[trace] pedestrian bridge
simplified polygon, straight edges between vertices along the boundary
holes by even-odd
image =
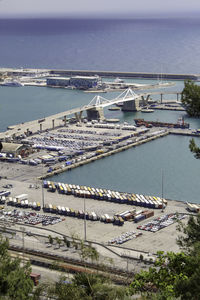
[[[178,101],[178,96],[182,93],[180,92],[174,91],[176,92],[147,92],[138,94],[134,92],[131,88],[128,88],[128,89],[121,93],[120,95],[115,98],[111,100],[109,100],[105,98],[98,95],[97,95],[91,100],[89,104],[82,107],[81,109],[88,110],[86,109],[91,109],[91,107],[101,107],[103,108],[112,105],[124,102],[132,101],[143,97],[145,98],[146,97],[145,101],[149,99],[150,96],[155,95],[160,95],[161,97],[161,102],[162,100],[162,96],[168,94],[173,94],[177,95],[177,99]]]
[[[141,97],[141,96],[137,94],[130,88],[129,88],[123,92],[118,96],[115,98],[111,100],[109,100],[105,98],[98,95],[94,97],[88,105],[84,106],[84,107],[87,111],[87,107],[99,107],[103,108],[111,105],[116,104],[123,102],[132,101],[137,99]]]
[[[115,105],[121,103],[123,103],[122,111],[136,111],[140,110],[140,107],[148,104],[148,101],[151,95],[160,95],[161,102],[161,104],[163,99],[163,95],[168,94],[176,94],[177,98],[177,102],[179,100],[179,96],[182,92],[147,92],[138,94],[135,92],[130,88],[128,88],[128,89],[124,91],[114,99],[110,100],[107,99],[98,95],[93,98],[88,105],[83,106],[80,110],[81,111],[86,110],[87,112],[88,119],[101,119],[103,116],[103,108],[108,106]],[[95,114],[96,111],[96,116]]]
[[[141,101],[145,106],[148,102],[148,100],[151,95],[161,95],[161,103],[163,94],[176,94],[178,101],[178,96],[182,92],[147,92],[138,94],[129,88],[123,92],[115,98],[111,100],[105,98],[98,95],[93,98],[88,105],[84,105],[84,106],[66,111],[49,116],[42,119],[32,121],[15,125],[9,127],[9,130],[0,133],[0,138],[3,139],[6,137],[17,136],[24,133],[31,132],[35,132],[54,128],[61,125],[66,124],[67,120],[67,116],[75,115],[77,121],[81,122],[83,112],[86,111],[88,120],[97,119],[104,119],[103,108],[106,107],[123,102],[123,106],[122,110],[128,111],[131,110],[138,110]],[[129,105],[126,109],[126,103]]]

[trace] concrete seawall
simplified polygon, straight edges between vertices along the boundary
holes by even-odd
[[[200,74],[179,74],[163,73],[141,72],[128,72],[114,71],[92,70],[68,70],[60,69],[62,70],[56,69],[35,69],[29,68],[25,69],[5,68],[0,68],[0,74],[5,74],[5,72],[9,75],[18,76],[29,75],[31,71],[32,72],[45,72],[49,72],[47,73],[63,76],[74,76],[78,75],[83,76],[91,76],[98,75],[102,77],[115,77],[132,78],[153,79],[157,79],[161,80],[161,78],[163,79],[176,80],[195,80],[195,81],[200,79]]]
[[[128,72],[108,71],[100,71],[96,70],[92,71],[88,70],[51,70],[50,72],[51,74],[55,74],[63,76],[73,76],[77,75],[84,76],[91,76],[98,75],[102,77],[114,77],[133,78],[154,79],[160,79],[181,80],[197,80],[200,78],[200,74],[178,74],[160,73],[140,72]]]

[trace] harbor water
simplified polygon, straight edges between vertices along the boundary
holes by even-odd
[[[198,180],[200,173],[200,162],[194,158],[188,147],[190,138],[183,136],[174,136],[170,135],[114,155],[105,158],[61,174],[51,177],[55,181],[111,189],[119,191],[137,193],[141,194],[162,196],[162,185],[161,174],[164,173],[164,187],[163,189],[164,197],[171,199],[200,203],[199,196],[199,185]],[[9,125],[39,118],[58,112],[81,106],[88,103],[94,96],[94,94],[86,93],[82,91],[39,87],[0,87],[1,97],[0,101],[1,117],[0,131],[4,131]],[[156,120],[170,122],[175,122],[181,117],[185,117],[185,121],[190,123],[190,128],[200,128],[200,119],[188,118],[184,111],[162,111],[156,110],[150,114],[145,114],[141,112],[133,112],[111,111],[105,108],[105,116],[108,118],[118,118],[122,122],[128,122],[134,125],[134,118],[143,118],[147,120]],[[120,93],[120,92],[102,94],[106,98],[111,99]],[[184,85],[180,81],[174,88],[175,90]],[[15,106],[15,110],[11,110],[12,106]],[[139,83],[144,83],[141,79]],[[199,139],[196,138],[198,144]]]
[[[200,162],[196,161],[190,152],[188,147],[189,141],[189,137],[175,136],[170,135],[139,146],[94,162],[68,172],[57,175],[51,178],[53,181],[69,183],[89,186],[93,186],[97,188],[105,188],[125,192],[136,193],[146,195],[156,195],[161,197],[163,192],[164,198],[200,203],[199,195],[200,191],[198,180],[200,173]],[[164,180],[162,189],[162,171]]]
[[[195,19],[170,19],[106,20],[0,20],[0,28],[1,48],[0,67],[33,68],[41,68],[128,71],[170,73],[199,73],[200,67],[199,53],[200,41],[199,35],[200,21]],[[190,138],[182,136],[167,136],[92,163],[54,177],[52,180],[90,186],[109,188],[113,190],[161,196],[161,174],[163,169],[164,179],[164,197],[184,201],[200,203],[199,195],[200,189],[199,184],[200,162],[193,157],[188,147]],[[40,87],[0,87],[0,131],[6,130],[7,126],[35,119],[39,119],[52,114],[88,104],[95,95],[81,91]],[[170,122],[175,122],[181,117],[185,117],[185,121],[190,123],[190,128],[200,128],[200,120],[188,118],[184,112],[172,111],[156,111],[151,114],[147,114],[105,110],[105,117],[110,118],[119,118],[121,122],[129,122],[133,124],[133,118],[140,118]],[[183,89],[183,82],[179,82],[168,90],[179,91]],[[112,99],[120,93],[119,92],[101,94],[105,98]],[[137,83],[155,83],[155,81],[139,80],[132,80]],[[171,99],[177,95],[169,95],[166,99]],[[200,144],[198,137],[196,142]]]

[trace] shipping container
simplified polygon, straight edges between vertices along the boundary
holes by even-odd
[[[145,215],[141,214],[140,214],[136,216],[135,215],[134,222],[137,223],[145,219]]]
[[[143,213],[145,216],[145,218],[149,218],[153,216],[154,216],[154,211],[146,211],[148,212],[143,212]]]
[[[17,195],[16,198],[15,196],[16,200],[21,200],[19,201],[23,200],[23,201],[28,199],[28,194],[19,194],[21,195]]]
[[[44,209],[43,207],[44,212],[50,212],[49,204],[45,204]]]
[[[39,281],[41,277],[41,275],[36,273],[32,273],[31,272],[30,277],[33,281],[33,282],[36,287],[39,283]]]
[[[36,209],[38,212],[41,208],[41,206],[40,202],[35,203],[38,205],[36,205]]]
[[[4,196],[7,197],[12,193],[9,191],[1,191],[0,193],[0,197]]]

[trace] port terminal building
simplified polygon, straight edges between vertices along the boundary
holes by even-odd
[[[3,153],[7,156],[16,157],[19,155],[21,155],[23,157],[27,156],[29,154],[30,150],[30,146],[28,145],[13,143],[2,142],[1,144],[2,146],[1,153]]]
[[[71,77],[47,77],[47,86],[69,87],[74,87],[78,89],[87,89],[97,87],[101,82],[101,80],[99,76],[73,76]]]

